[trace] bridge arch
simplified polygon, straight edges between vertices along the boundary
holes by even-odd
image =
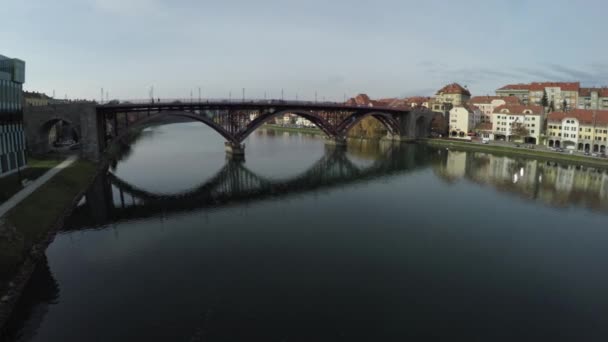
[[[47,151],[51,149],[53,144],[63,137],[66,140],[71,139],[76,142],[80,142],[80,130],[79,123],[74,122],[68,118],[56,116],[48,119],[39,126],[37,134],[38,135],[37,144],[39,145],[37,149]]]
[[[390,134],[395,135],[400,135],[401,133],[399,122],[395,119],[393,115],[384,112],[378,111],[368,111],[370,112],[356,113],[352,115],[347,118],[338,126],[337,133],[342,136],[346,136],[349,130],[351,129],[359,123],[364,119],[371,116],[380,122],[385,127],[386,127]]]
[[[143,119],[137,120],[134,124],[129,126],[129,129],[124,130],[117,135],[112,137],[112,138],[108,145],[123,141],[133,130],[142,130],[152,123],[162,122],[165,119],[175,117],[187,118],[197,122],[201,122],[211,128],[229,141],[236,143],[238,143],[235,137],[221,126],[206,116],[183,111],[162,111]]]
[[[239,142],[243,141],[258,128],[265,123],[277,117],[283,116],[287,114],[293,114],[308,120],[325,133],[329,137],[336,135],[332,129],[330,124],[316,112],[297,109],[293,110],[284,110],[276,112],[269,112],[263,113],[250,122],[241,132],[237,133],[236,137]]]

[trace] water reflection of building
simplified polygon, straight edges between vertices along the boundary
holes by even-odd
[[[450,182],[460,178],[465,178],[480,184],[490,185],[500,191],[514,193],[526,198],[539,200],[555,206],[564,206],[575,205],[608,211],[608,171],[582,167],[557,165],[556,163],[513,157],[495,155],[476,152],[446,151],[443,165],[438,165],[437,174],[442,178]]]

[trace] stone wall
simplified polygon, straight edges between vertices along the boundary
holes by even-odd
[[[92,103],[74,103],[70,104],[55,104],[47,106],[28,106],[24,108],[24,122],[26,134],[28,151],[35,154],[43,154],[49,152],[50,148],[48,138],[49,131],[53,124],[59,121],[63,121],[70,125],[77,133],[80,140],[82,157],[89,160],[96,161],[100,159],[100,122],[96,112],[96,106]]]

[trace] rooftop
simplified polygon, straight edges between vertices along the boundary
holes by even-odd
[[[441,89],[437,92],[437,95],[444,94],[459,94],[464,95],[471,96],[471,94],[468,89],[464,88],[460,84],[456,83],[452,83],[452,84],[447,85]]]
[[[566,118],[572,118],[577,119],[580,123],[585,124],[589,124],[608,125],[608,110],[590,110],[576,109],[571,111],[563,112],[553,112],[548,115],[548,121],[556,122],[560,122]]]
[[[494,109],[493,113],[498,114],[502,113],[505,108],[508,112],[508,114],[515,115],[523,115],[525,111],[530,110],[534,115],[540,115],[544,113],[544,108],[541,106],[532,105],[512,104],[505,104],[507,105],[502,105]]]

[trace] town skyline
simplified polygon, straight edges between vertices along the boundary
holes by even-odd
[[[189,1],[94,0],[82,1],[63,0],[53,3],[11,3],[4,6],[12,15],[4,23],[7,29],[0,32],[4,50],[27,61],[30,72],[25,88],[50,94],[55,90],[57,97],[97,99],[103,87],[111,98],[146,98],[150,87],[154,86],[155,96],[167,98],[188,97],[192,90],[197,97],[199,86],[204,97],[225,98],[230,93],[239,98],[244,87],[249,98],[280,98],[281,88],[287,98],[313,99],[315,92],[328,100],[341,101],[344,96],[366,93],[375,98],[429,95],[446,83],[459,82],[478,95],[491,95],[504,84],[550,81],[579,81],[586,87],[608,85],[608,64],[600,57],[608,54],[608,47],[593,43],[593,33],[606,29],[600,14],[607,5],[599,1],[576,3],[538,1],[532,4],[521,1],[465,2],[462,6],[448,8],[436,0],[423,3],[384,1],[374,4],[342,2],[327,4],[316,1],[286,5],[272,1],[252,5],[241,1],[202,5]],[[565,13],[574,13],[582,8],[595,8],[581,16],[568,17],[568,25],[562,25]],[[20,17],[27,17],[31,25],[22,28],[17,22]]]

